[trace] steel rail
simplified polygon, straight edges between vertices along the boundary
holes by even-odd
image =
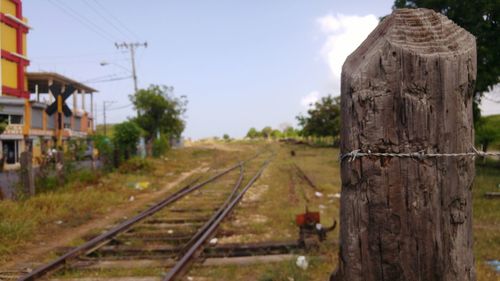
[[[242,183],[244,175],[244,167],[242,164],[240,167],[240,175],[238,179],[233,188],[231,193],[225,201],[219,208],[210,218],[196,233],[183,247],[179,254],[180,255],[189,249],[203,234],[205,232],[208,230],[212,223],[227,207],[235,196]]]
[[[217,174],[202,182],[192,186],[188,185],[153,206],[142,212],[138,215],[123,222],[106,232],[75,248],[56,259],[48,263],[37,268],[30,273],[19,278],[18,281],[30,281],[35,280],[59,268],[64,265],[69,261],[83,254],[87,254],[108,243],[115,236],[130,229],[135,224],[154,214],[168,205],[180,199],[186,195],[206,185],[240,167],[245,163],[257,157],[257,155],[243,162],[241,162]]]
[[[172,281],[181,276],[189,264],[196,252],[198,252],[202,246],[206,241],[215,231],[222,221],[234,208],[240,201],[246,192],[261,175],[266,167],[270,163],[271,159],[266,160],[259,170],[243,189],[219,215],[215,219],[210,225],[210,226],[179,260],[175,265],[166,275],[163,281]]]

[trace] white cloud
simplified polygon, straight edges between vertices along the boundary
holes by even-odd
[[[301,99],[302,106],[308,109],[324,95],[331,94],[335,96],[340,94],[340,79],[342,66],[345,60],[366,38],[369,34],[377,25],[379,21],[375,15],[368,15],[364,16],[339,14],[335,15],[330,14],[316,19],[320,31],[324,34],[326,38],[321,50],[321,54],[325,61],[328,65],[332,74],[333,88],[322,94],[317,91],[312,91]]]
[[[480,106],[481,110],[481,114],[485,116],[489,115],[493,115],[500,114],[500,84],[496,84],[493,88],[489,93],[485,93],[483,98],[482,98]]]
[[[377,25],[379,21],[375,15],[357,16],[359,15],[346,15],[340,14],[334,15],[331,14],[318,18],[317,22],[321,31],[326,35],[326,40],[322,48],[321,53],[325,59],[333,75],[334,82],[338,83],[340,86],[341,69],[345,60],[364,40]]]
[[[301,99],[301,103],[303,107],[308,108],[315,104],[320,98],[320,95],[318,91],[312,91]]]

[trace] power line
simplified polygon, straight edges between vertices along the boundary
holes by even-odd
[[[41,59],[50,59],[48,60],[57,59],[63,59],[68,58],[70,59],[75,58],[92,57],[96,56],[115,55],[119,53],[122,54],[129,53],[126,51],[122,51],[120,52],[110,52],[90,53],[85,54],[65,55],[51,55],[35,57],[30,57],[31,60],[36,59],[36,60]]]
[[[68,15],[76,20],[100,36],[105,40],[113,42],[113,40],[109,37],[113,37],[112,35],[95,24],[90,21],[85,17],[70,7],[57,0],[46,0],[63,11]]]
[[[120,75],[123,75],[127,73],[123,72],[119,72],[121,73],[117,73],[101,76],[92,78],[82,81],[82,83],[87,83],[97,81],[101,81],[99,80],[114,78]]]
[[[58,8],[64,12],[69,16],[76,20],[89,29],[104,39],[108,41],[110,41],[111,40],[108,35],[99,28],[94,28],[93,24],[89,24],[88,22],[81,18],[79,14],[75,12],[71,9],[66,6],[65,6],[60,2],[56,2],[56,0],[46,0],[50,3]]]
[[[100,17],[117,31],[123,35],[125,39],[126,38],[130,35],[125,34],[125,32],[116,26],[113,22],[109,20],[109,18],[102,14],[103,13],[94,7],[95,6],[90,5],[89,0],[82,0],[84,4],[88,6],[91,9]]]
[[[123,106],[122,106],[114,108],[111,108],[107,110],[110,111],[125,109],[128,108],[134,105],[134,104],[131,103]]]
[[[129,108],[133,106],[133,104],[127,104],[129,105],[119,107],[117,108],[112,108],[110,109],[106,108],[106,112],[102,112],[102,113],[100,112],[96,114],[95,115],[102,118],[103,117],[108,113],[111,111],[116,111],[125,109]]]
[[[116,43],[115,44],[116,48],[118,49],[122,48],[130,50],[131,54],[132,71],[132,75],[134,82],[134,92],[136,93],[138,90],[138,81],[136,71],[135,54],[135,50],[140,47],[148,48],[148,44],[147,42],[141,43],[136,43],[138,42],[132,43],[128,43],[124,42],[120,44]]]
[[[34,59],[30,60],[35,63],[46,65],[59,65],[76,64],[74,63],[83,64],[95,64],[93,65],[99,64],[99,61],[93,60],[78,60],[80,59],[62,61],[60,60],[52,60],[54,61],[46,60],[32,60]],[[122,59],[120,60],[112,60],[115,61],[128,61],[128,59]]]
[[[87,82],[85,83],[89,84],[94,84],[108,82],[124,80],[132,78],[130,77],[132,76],[127,76],[125,77],[121,77],[110,79],[102,80]]]
[[[120,20],[115,16],[106,8],[100,3],[96,0],[93,0],[95,4],[96,4],[105,12],[112,18],[126,31],[130,34],[133,36],[131,37],[140,38],[132,31]]]

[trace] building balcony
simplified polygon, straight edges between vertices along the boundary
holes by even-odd
[[[40,158],[49,149],[59,145],[64,145],[65,140],[76,139],[83,139],[94,133],[93,102],[93,94],[96,90],[59,74],[43,72],[44,73],[27,73],[28,80],[29,98],[23,98],[7,96],[0,96],[0,122],[7,125],[4,131],[0,136],[0,154],[4,162],[4,168],[18,167],[20,153],[26,151],[32,151],[34,158]],[[57,107],[56,97],[60,93],[52,93],[53,88],[64,92],[70,85],[74,91],[66,96],[64,103],[70,114],[66,111],[66,115],[61,111],[62,107]]]

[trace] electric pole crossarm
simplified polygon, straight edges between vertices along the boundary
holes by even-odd
[[[128,43],[124,42],[122,43],[115,43],[115,47],[118,49],[129,49],[131,54],[132,71],[132,75],[134,82],[134,91],[137,92],[138,90],[138,82],[136,70],[135,56],[135,52],[136,48],[142,47],[147,48],[148,44],[147,42],[141,43]]]

